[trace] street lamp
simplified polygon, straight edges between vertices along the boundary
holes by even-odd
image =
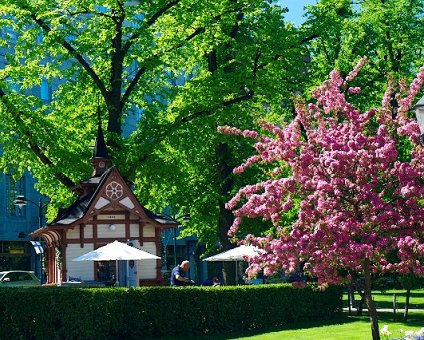
[[[47,206],[49,202],[45,203],[42,202],[41,198],[40,198],[38,203],[28,199],[24,196],[20,195],[15,198],[15,199],[13,203],[20,208],[21,208],[25,206],[29,203],[35,205],[38,209],[38,229],[42,228],[43,224],[43,209]],[[41,284],[43,283],[42,266],[42,253],[39,254],[40,258],[40,263],[39,276]],[[39,241],[41,241],[41,238],[39,238]]]
[[[173,241],[174,245],[173,249],[174,255],[174,269],[177,265],[177,257],[176,253],[177,254],[176,250],[177,242],[176,229],[180,226],[177,226],[173,228]]]
[[[419,124],[421,134],[420,135],[418,138],[418,142],[422,145],[424,146],[424,95],[416,104],[414,107],[415,112],[418,124]]]

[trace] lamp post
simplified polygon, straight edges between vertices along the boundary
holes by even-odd
[[[178,226],[173,228],[173,239],[174,247],[173,252],[174,250],[174,269],[177,265],[176,248],[177,244],[176,233],[176,228],[178,228]]]
[[[25,206],[29,203],[35,205],[38,209],[38,229],[42,228],[43,224],[43,209],[47,206],[49,202],[45,203],[42,202],[41,198],[40,198],[38,203],[28,199],[24,196],[20,195],[16,197],[13,204],[21,208]],[[40,283],[43,284],[42,265],[42,253],[39,254],[40,258],[40,265],[39,273]],[[37,239],[41,242],[41,238]]]
[[[177,257],[176,253],[177,241],[177,236],[176,232],[177,228],[183,227],[181,226],[183,225],[179,223],[178,225],[173,228],[174,249],[174,267],[177,266]],[[185,222],[189,221],[190,219],[190,214],[183,214],[185,215],[180,215],[180,216],[175,218],[175,220],[181,220]],[[187,260],[189,260],[188,258]]]
[[[414,107],[415,112],[418,124],[419,124],[421,134],[420,135],[418,138],[418,142],[422,145],[424,146],[424,95],[416,104]]]
[[[178,266],[177,265],[177,229],[181,227],[182,225],[177,221],[180,220],[187,221],[191,218],[189,214],[176,216],[174,215],[172,216],[166,213],[161,216],[163,217],[174,222],[178,222],[178,225],[173,226],[173,234],[172,232],[173,240],[173,247],[174,263],[174,267]]]

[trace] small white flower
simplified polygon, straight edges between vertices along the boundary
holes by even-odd
[[[418,336],[424,336],[424,327],[422,328],[416,332],[414,333]]]
[[[415,338],[415,332],[410,330],[406,331],[405,330],[405,335],[404,340],[414,340]]]
[[[385,325],[381,328],[380,333],[383,336],[390,336],[392,334],[388,329],[388,325]]]

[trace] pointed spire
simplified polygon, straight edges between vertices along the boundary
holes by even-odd
[[[111,158],[109,157],[105,140],[101,124],[100,106],[97,110],[98,126],[96,139],[95,146],[93,152],[93,157],[91,160],[95,167],[94,169],[93,176],[99,176],[103,174],[108,167],[109,163],[111,162]]]
[[[93,158],[109,158],[109,156],[107,150],[106,141],[105,143],[104,135],[102,130],[100,113],[100,109],[99,106],[97,110],[98,122],[98,126],[96,140],[93,154]]]

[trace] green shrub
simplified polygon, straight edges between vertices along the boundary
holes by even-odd
[[[276,325],[305,320],[327,320],[335,317],[341,309],[342,303],[341,288],[331,287],[323,292],[314,290],[310,287],[303,289],[295,289],[288,285],[269,285],[226,287],[190,287],[182,288],[160,287],[125,288],[46,288],[42,287],[28,288],[0,288],[0,338],[19,339],[113,339],[124,338],[131,339],[179,335],[211,334],[219,332],[230,332]]]

